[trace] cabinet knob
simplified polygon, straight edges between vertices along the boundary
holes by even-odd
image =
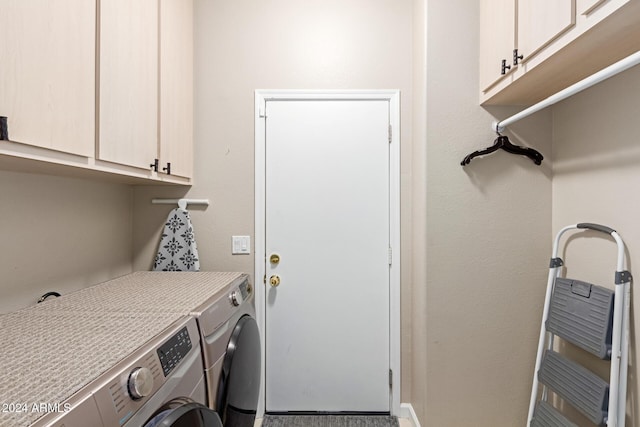
[[[511,65],[507,65],[507,60],[505,59],[503,59],[501,65],[501,75],[505,75],[507,70],[511,69]]]
[[[171,173],[171,164],[169,161],[166,166],[161,169],[166,172],[167,175],[170,175]]]
[[[520,60],[524,60],[522,59],[524,58],[522,54],[518,55],[518,49],[514,49],[513,52],[513,65],[518,65]]]
[[[158,172],[159,163],[159,159],[155,158],[153,163],[150,164],[150,167],[153,171]]]

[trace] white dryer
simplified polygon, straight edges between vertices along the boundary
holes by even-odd
[[[226,427],[253,427],[255,420],[259,394],[261,370],[261,350],[259,330],[255,319],[254,292],[248,276],[242,274],[222,289],[223,297],[212,298],[202,304],[190,313],[198,320],[203,350],[204,371],[207,384],[207,399],[209,407],[217,411]]]
[[[189,315],[196,319],[202,345],[202,368],[206,383],[206,400],[208,407],[217,411],[226,427],[253,427],[257,409],[261,371],[261,354],[260,337],[255,317],[254,290],[247,274],[232,272],[154,272],[144,271],[134,273],[42,303],[42,306],[67,310],[91,309],[110,313],[143,313],[162,316],[172,313],[177,316]]]
[[[194,320],[187,316],[108,313],[102,313],[91,310],[58,309],[42,304],[0,316],[0,342],[5,343],[0,356],[0,393],[10,405],[7,411],[0,411],[0,425],[18,427],[40,426],[93,427],[112,427],[104,423],[94,395],[96,384],[106,379],[105,374],[135,356],[145,349],[145,354],[151,350],[150,345],[168,334],[168,328],[177,321],[191,321],[191,333],[194,337],[193,345],[198,356],[194,364],[199,380],[201,393],[197,396],[203,402],[204,390],[198,330]],[[118,420],[127,421],[124,415]]]
[[[32,427],[219,427],[223,426],[216,412],[204,405],[205,390],[199,332],[195,320],[191,317],[183,317],[91,382],[67,401],[69,410],[40,418]]]
[[[205,397],[205,386],[202,371],[201,350],[197,326],[192,318],[183,318],[130,356],[104,374],[99,381],[94,382],[94,396],[103,420],[105,427],[145,427],[152,419],[158,425],[166,426],[221,427],[221,423],[198,424],[193,421],[201,418],[194,413],[205,413],[208,418],[215,419],[214,413],[203,405]],[[164,423],[159,423],[157,414],[162,414],[166,419]],[[186,416],[193,422],[189,424],[184,424]]]

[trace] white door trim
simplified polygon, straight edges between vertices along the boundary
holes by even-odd
[[[256,314],[261,336],[262,366],[260,395],[256,417],[263,417],[265,410],[265,307],[265,290],[264,283],[266,259],[265,246],[265,115],[265,108],[267,100],[285,100],[289,99],[306,100],[388,100],[390,107],[391,140],[390,147],[390,217],[390,239],[392,250],[390,274],[390,356],[390,367],[393,372],[393,386],[391,390],[391,415],[400,415],[401,368],[400,325],[400,172],[400,90],[342,91],[301,91],[279,90],[255,90],[255,234],[254,238],[255,266],[255,296]]]

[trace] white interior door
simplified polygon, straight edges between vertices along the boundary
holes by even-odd
[[[326,100],[291,99],[266,101],[265,188],[265,269],[267,281],[265,299],[265,394],[267,412],[303,411],[343,411],[390,412],[389,372],[390,366],[390,209],[389,134],[390,106],[388,100]],[[270,255],[279,255],[279,263],[270,263]],[[277,287],[271,286],[271,277],[281,280]]]

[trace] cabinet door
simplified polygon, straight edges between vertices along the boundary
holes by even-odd
[[[100,0],[100,18],[99,133],[98,158],[105,161],[148,169],[153,160],[158,157],[158,0]]]
[[[160,157],[163,168],[167,162],[171,163],[171,174],[190,178],[192,174],[193,154],[193,0],[161,0],[160,5],[160,140]]]
[[[485,90],[502,78],[501,71],[501,61],[505,59],[510,66],[512,61],[512,52],[515,46],[515,23],[516,15],[515,0],[480,0],[480,89]]]
[[[518,25],[517,29],[518,41],[517,45],[519,53],[524,56],[525,62],[540,50],[574,26],[576,21],[576,0],[518,0]]]
[[[629,12],[631,16],[635,16],[633,10],[636,9],[637,0],[576,0],[576,9],[577,25],[580,26],[580,19],[583,18],[589,22],[589,25],[595,25],[595,23],[602,21],[614,14],[619,9],[625,6],[632,6]],[[637,26],[637,19],[633,21]]]
[[[93,158],[95,135],[95,23],[96,10],[95,1],[79,0],[3,0],[0,15],[0,115],[8,116],[9,138],[13,141]]]
[[[608,0],[578,0],[578,9],[577,14],[583,15],[587,15],[595,9],[606,2]]]

